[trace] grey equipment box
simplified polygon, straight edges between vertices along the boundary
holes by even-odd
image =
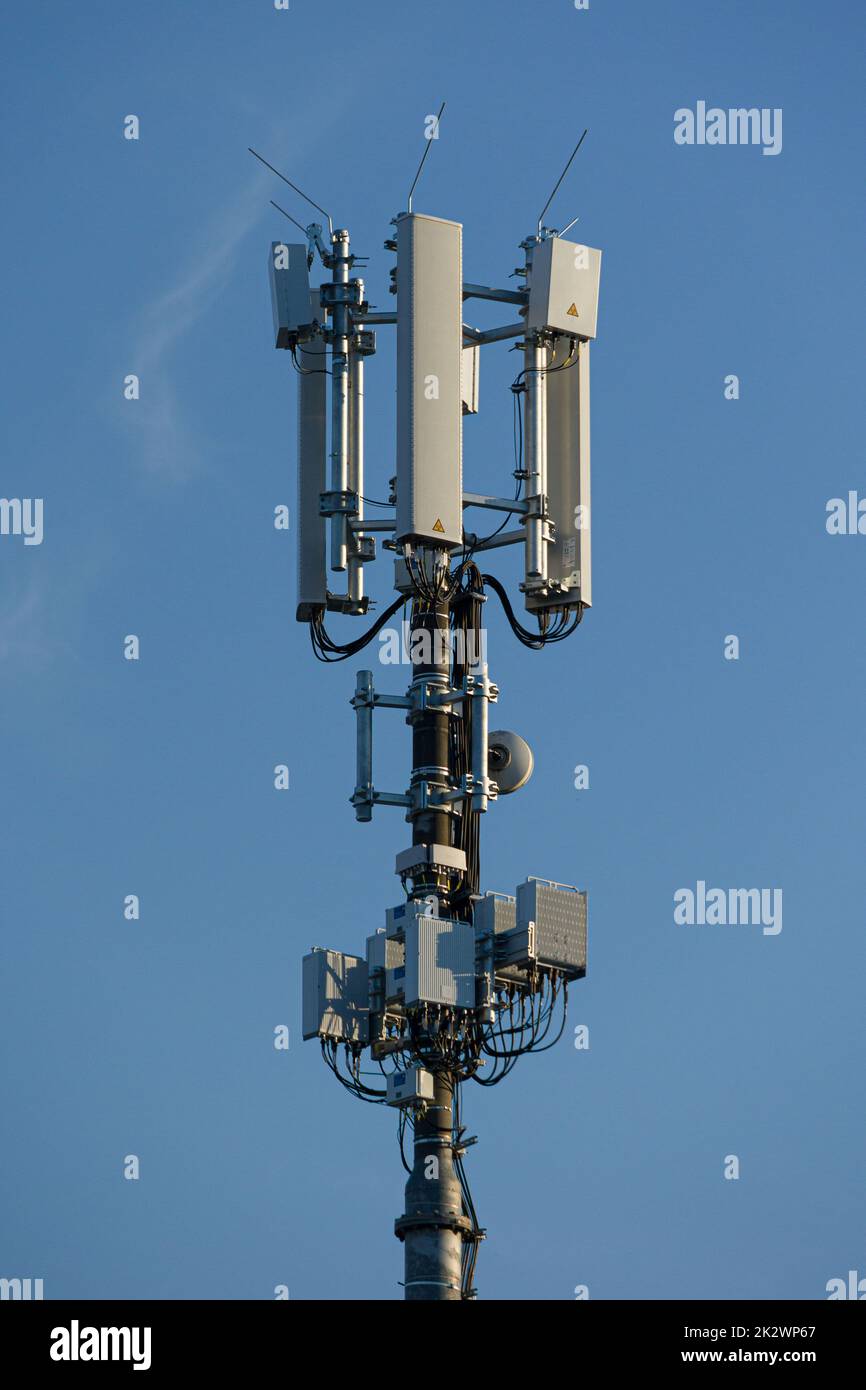
[[[526,591],[526,608],[530,611],[575,605],[578,601],[591,607],[590,406],[590,343],[560,336],[555,339],[546,380],[547,444],[547,488],[549,516],[554,528],[554,537],[547,547],[548,590],[540,593]]]
[[[491,1005],[494,999],[497,976],[518,982],[523,980],[526,974],[515,967],[502,966],[504,935],[516,928],[516,898],[499,893],[489,892],[474,903],[473,916],[477,948],[476,966],[477,982],[477,1003],[482,1007]]]
[[[601,257],[602,251],[552,236],[533,247],[529,289],[527,330],[545,330],[590,339],[596,337]]]
[[[487,892],[485,896],[476,902],[474,908],[474,924],[477,932],[492,931],[496,934],[513,929],[516,925],[516,898],[502,894]]]
[[[300,368],[297,390],[298,465],[297,546],[298,561],[296,619],[305,623],[318,611],[323,611],[327,605],[326,518],[320,514],[320,496],[326,489],[327,442],[326,361],[326,346],[321,336],[297,348]],[[308,291],[309,312],[313,311],[319,299],[320,290]]]
[[[462,418],[463,414],[462,227],[459,223],[417,214],[404,214],[397,219],[397,502],[395,539],[455,548],[462,543]]]
[[[370,1010],[379,1013],[383,1011],[390,1000],[402,1000],[403,986],[404,942],[388,935],[384,928],[368,938],[366,951],[370,994]]]
[[[387,1104],[394,1106],[412,1106],[424,1101],[432,1101],[434,1094],[434,1075],[422,1067],[411,1067],[404,1071],[396,1071],[387,1075]]]
[[[311,311],[307,245],[272,242],[268,261],[275,340],[275,348],[288,349],[298,342],[299,338],[310,335],[313,319],[322,317],[320,312]]]
[[[384,928],[367,938],[367,963],[369,971],[378,970],[392,970],[402,965],[404,961],[404,950],[403,943],[388,935]]]
[[[369,1041],[368,984],[367,964],[363,959],[332,950],[317,949],[303,958],[302,969],[303,1000],[302,1015],[302,1033],[305,1040],[318,1036],[362,1043]]]
[[[418,915],[407,921],[405,932],[405,968],[404,997],[406,1009],[428,1004],[474,1009],[476,1003],[475,958],[475,931],[471,924]]]
[[[586,975],[587,953],[587,895],[573,887],[535,878],[530,878],[517,888],[517,926],[515,934],[515,946],[523,939],[526,950],[526,957],[540,965],[564,971],[572,980]]]

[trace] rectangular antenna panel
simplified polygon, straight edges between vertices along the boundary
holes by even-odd
[[[532,954],[539,964],[564,970],[573,978],[585,976],[587,959],[587,894],[570,887],[532,878],[517,887],[517,937],[524,931],[532,942]],[[534,923],[534,932],[529,930]]]
[[[366,1043],[369,1039],[368,974],[366,961],[334,950],[316,950],[302,958],[302,1033],[305,1040],[320,1036]]]
[[[462,224],[417,214],[406,214],[397,219],[397,507],[395,538],[451,548],[462,544]]]
[[[475,932],[470,924],[418,915],[407,922],[405,938],[405,976],[404,999],[407,1008],[427,1003],[453,1006],[470,1009],[475,1007]]]
[[[403,943],[387,935],[386,931],[382,929],[374,935],[368,937],[366,951],[368,970],[392,970],[401,966],[404,962],[404,950]]]
[[[495,934],[511,930],[516,926],[516,898],[500,894],[488,893],[474,903],[473,919],[476,932],[491,931]]]
[[[508,965],[507,933],[513,936],[516,925],[516,898],[489,892],[474,903],[473,920],[479,947],[477,966],[480,988],[479,1003],[486,997],[489,1001],[494,998],[496,976],[518,983],[525,981],[525,971]],[[484,940],[486,933],[492,934],[493,940]]]
[[[311,307],[307,245],[272,242],[268,264],[276,348],[288,349],[296,342],[304,329],[308,332],[314,318],[321,318],[317,297],[315,305]]]
[[[547,489],[549,516],[554,528],[554,539],[547,543],[547,565],[549,585],[547,591],[527,591],[526,606],[529,611],[566,607],[579,601],[591,607],[590,408],[590,342],[581,340],[572,347],[569,338],[557,337],[550,360],[552,369],[546,375],[547,447]]]
[[[298,583],[296,617],[301,622],[309,621],[315,612],[325,608],[327,599],[326,553],[326,519],[320,515],[320,494],[326,490],[327,445],[326,374],[325,340],[317,338],[297,348],[298,365],[309,374],[299,373],[297,402],[298,418],[298,490],[297,527]],[[307,293],[309,311],[321,314],[318,289]]]
[[[569,242],[552,236],[533,247],[527,321],[528,330],[544,330],[574,335],[589,339],[595,338],[596,332],[601,256],[600,250]]]

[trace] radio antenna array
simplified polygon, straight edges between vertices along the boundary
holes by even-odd
[[[306,235],[306,228],[301,224],[289,213],[272,199],[270,201],[271,205],[279,211],[303,233]]]
[[[289,186],[314,208],[323,214],[328,221],[329,233],[333,237],[333,223],[329,213],[305,193],[295,184],[260,155],[252,147],[248,147],[248,151]]]
[[[397,254],[391,277],[396,309],[372,313],[347,227],[334,231],[328,213],[254,150],[250,152],[326,218],[332,234],[326,249],[319,222],[307,228],[273,202],[307,237],[308,247],[271,242],[269,268],[276,347],[289,350],[298,372],[297,620],[307,624],[315,657],[327,663],[354,658],[381,633],[397,640],[409,688],[381,690],[372,670],[357,670],[354,697],[356,755],[351,806],[362,824],[387,807],[400,807],[412,840],[394,862],[403,897],[367,935],[358,955],[316,947],[302,960],[303,1038],[319,1040],[325,1063],[354,1096],[396,1110],[400,1149],[409,1177],[395,1232],[404,1245],[406,1300],[472,1300],[480,1228],[463,1166],[468,1140],[461,1119],[461,1091],[469,1081],[490,1088],[508,1075],[521,1055],[553,1046],[565,1027],[568,985],[586,974],[587,896],[563,882],[529,876],[511,896],[481,889],[481,822],[500,796],[516,793],[531,776],[534,755],[514,731],[488,728],[499,691],[488,674],[484,617],[486,598],[496,597],[517,640],[535,652],[571,637],[591,604],[589,354],[596,327],[601,252],[541,230],[543,219],[587,133],[576,144],[538,220],[537,233],[523,239],[519,289],[464,280],[462,224],[412,212],[414,195],[446,102],[426,121],[426,146],[387,250]],[[521,350],[524,364],[513,387],[523,434],[514,471],[492,494],[464,490],[464,417],[478,412],[479,357],[512,340]],[[366,367],[376,352],[376,334],[396,326],[396,472],[386,492],[365,482]],[[373,724],[397,710],[412,730],[409,787],[384,791],[373,777]],[[364,580],[380,545],[392,555],[395,597],[354,640],[337,642],[325,628],[326,615],[362,619],[372,608]],[[519,622],[504,584],[479,563],[508,545],[523,552],[521,597],[535,627]],[[469,298],[498,303],[510,321],[481,331],[462,321]],[[504,514],[500,528],[479,538],[465,523],[467,508]],[[311,285],[314,246],[319,252],[326,279]],[[358,881],[354,895],[357,916],[368,902]],[[374,1086],[364,1053],[382,1073]],[[403,1152],[407,1130],[413,1139],[413,1158]]]

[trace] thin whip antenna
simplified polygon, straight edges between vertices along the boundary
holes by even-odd
[[[427,138],[424,151],[414,179],[409,192],[407,209],[410,214],[412,211],[412,201],[414,192],[434,138],[433,136]],[[436,138],[438,138],[439,123],[446,104],[443,100],[436,121]]]
[[[270,203],[273,206],[285,216],[306,236],[306,228],[301,225],[296,219],[283,208],[273,200],[271,198]]]
[[[552,192],[539,216],[537,226],[537,231],[540,236],[543,219],[575,157],[582,144],[589,128],[585,129],[567,162]]]
[[[563,230],[558,233],[558,236],[561,237],[574,226],[576,222],[580,220],[579,215],[570,221]]]
[[[260,155],[251,147],[247,147],[250,153],[285,182],[307,202],[327,218],[329,229],[329,234],[333,237],[333,222],[329,213],[306,194],[295,184]]]

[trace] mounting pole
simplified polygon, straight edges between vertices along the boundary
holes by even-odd
[[[348,231],[336,228],[332,237],[334,295],[332,305],[333,334],[331,360],[332,382],[331,453],[331,488],[334,493],[345,494],[348,487],[349,433],[349,348],[350,314],[347,291],[351,262]],[[348,526],[346,512],[342,511],[331,518],[331,567],[335,572],[347,569]]]
[[[529,331],[524,338],[524,376],[526,395],[524,453],[525,457],[527,508],[525,516],[526,536],[525,568],[527,585],[542,588],[548,579],[547,543],[547,390],[548,344],[543,334]],[[540,239],[528,238],[523,244],[526,254],[527,285],[531,284],[533,251]]]
[[[527,341],[525,349],[526,377],[525,465],[527,473],[527,505],[526,522],[527,532],[526,577],[544,585],[547,579],[547,551],[545,535],[547,474],[546,372],[549,348],[539,335]]]
[[[363,520],[364,512],[364,357],[354,346],[350,347],[348,382],[348,428],[349,434],[347,476],[347,487],[357,495],[357,521]],[[358,553],[348,555],[348,597],[357,608],[364,596],[364,580],[363,563]],[[358,280],[359,296],[363,300],[363,281]],[[356,532],[354,538],[356,548],[360,543],[360,535]]]

